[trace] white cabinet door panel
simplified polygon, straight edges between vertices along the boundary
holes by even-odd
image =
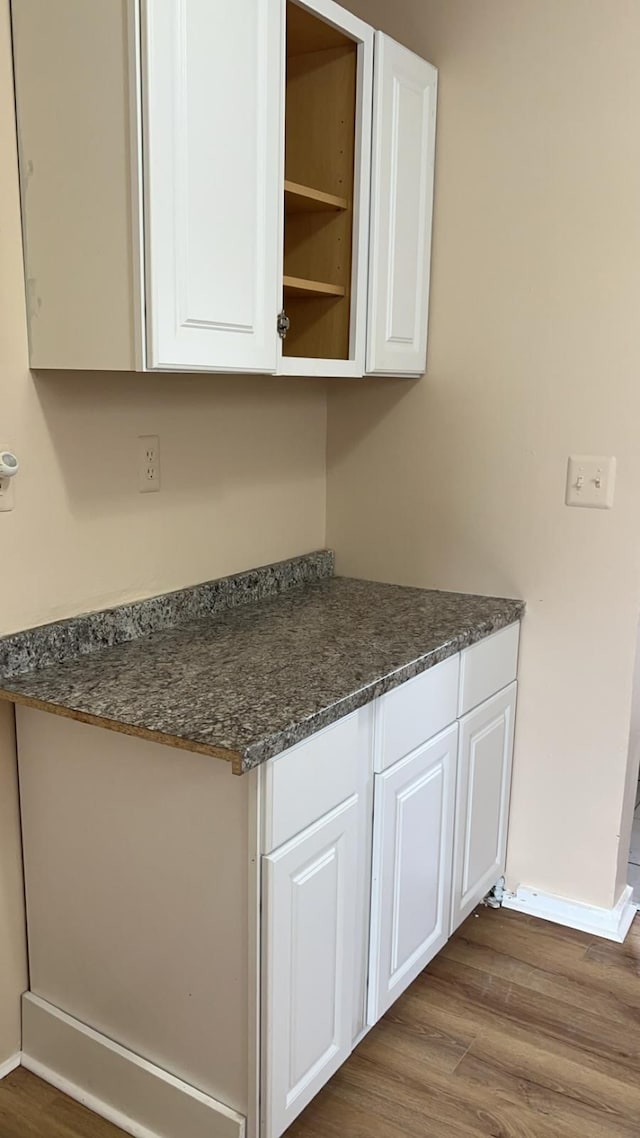
[[[479,706],[461,721],[458,763],[458,775],[451,932],[457,928],[504,872],[509,808],[517,683],[514,682],[500,693]]]
[[[279,296],[283,161],[283,21],[281,0],[234,0],[233,4],[212,3],[208,0],[143,0],[142,48],[143,76],[145,222],[147,265],[147,333],[150,369],[275,371],[277,355],[276,320]]]
[[[423,374],[426,364],[435,145],[437,69],[379,31],[375,40],[373,145],[367,372],[383,374]]]
[[[263,895],[264,1089],[264,1138],[278,1138],[351,1052],[356,949],[357,839],[359,831],[358,796],[354,796],[264,859]]]
[[[369,977],[369,1023],[375,1023],[446,942],[449,932],[449,917],[457,739],[458,727],[454,725],[375,778],[370,972]]]

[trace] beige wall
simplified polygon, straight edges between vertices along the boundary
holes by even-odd
[[[0,516],[2,587],[0,594],[0,635],[58,617],[181,586],[321,547],[325,539],[326,400],[323,383],[243,377],[147,377],[49,373],[32,378],[28,372],[10,52],[8,0],[0,0],[0,444],[15,447],[23,467],[16,481],[16,510]],[[24,988],[24,953],[15,873],[19,850],[16,826],[12,722],[3,714],[0,751],[0,1061],[17,1049],[17,994]],[[136,487],[135,437],[145,432],[160,435],[162,490],[158,495],[140,495]]]
[[[329,403],[328,541],[338,550],[338,571],[422,585],[523,596],[529,604],[521,651],[521,681],[508,872],[510,886],[520,883],[606,907],[614,902],[618,864],[627,861],[629,816],[619,838],[625,782],[632,671],[640,591],[640,209],[640,135],[636,124],[640,95],[640,4],[632,0],[425,0],[351,0],[348,6],[422,53],[440,68],[435,219],[428,378],[419,382],[375,381],[362,386],[332,385]],[[568,453],[616,454],[619,474],[613,511],[568,510],[562,503]]]

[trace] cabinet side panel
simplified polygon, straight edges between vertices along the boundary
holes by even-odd
[[[136,126],[129,113],[135,102],[135,75],[131,74],[135,6],[132,0],[57,0],[44,4],[38,0],[13,0],[12,14],[30,360],[33,368],[133,370],[142,366],[138,353],[141,301],[138,289],[139,229],[135,202],[136,170],[132,170],[132,154],[137,151]]]
[[[19,709],[17,716],[32,992],[84,1023],[245,1116],[248,1111],[249,856],[249,778],[234,777],[227,764],[26,709]]]

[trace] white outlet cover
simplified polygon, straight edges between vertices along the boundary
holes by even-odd
[[[160,461],[159,438],[153,435],[138,436],[137,444],[138,448],[138,489],[142,493],[156,492],[160,490]]]
[[[578,455],[569,457],[567,469],[566,495],[565,500],[567,506],[600,509],[609,509],[613,507],[615,485],[616,463],[615,457],[609,456]]]

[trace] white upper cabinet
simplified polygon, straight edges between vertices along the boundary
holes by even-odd
[[[46,0],[12,0],[15,73],[31,367],[38,368],[138,371],[231,371],[357,377],[367,373],[420,374],[425,364],[433,172],[436,70],[331,0]]]
[[[436,118],[437,72],[433,66],[380,32],[376,34],[368,332],[367,353],[367,372],[379,374],[423,374],[426,366]]]
[[[279,300],[279,218],[282,159],[281,99],[282,89],[282,10],[280,0],[236,0],[228,5],[205,0],[144,0],[142,32],[144,137],[144,208],[146,228],[147,312],[147,360],[149,368],[271,372],[276,370],[276,316]]]

